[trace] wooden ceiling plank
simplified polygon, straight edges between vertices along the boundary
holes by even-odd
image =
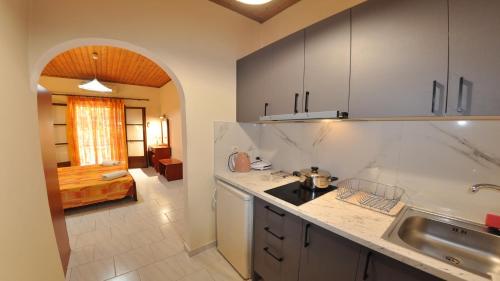
[[[139,54],[121,48],[105,46],[83,46],[78,48],[72,49],[58,55],[50,62],[46,66],[42,73],[42,75],[86,80],[93,77],[96,72],[98,79],[104,82],[112,82],[126,84],[154,87],[161,87],[170,80],[166,72],[154,62],[147,58]],[[92,60],[92,52],[97,52],[99,57],[97,61]]]

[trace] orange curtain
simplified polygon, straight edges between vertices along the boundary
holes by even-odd
[[[127,155],[125,125],[124,106],[123,100],[106,98],[70,97],[69,96],[67,104],[67,135],[69,151],[72,166],[79,166],[99,164],[106,160],[115,160],[127,163]]]

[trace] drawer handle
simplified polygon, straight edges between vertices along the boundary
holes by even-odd
[[[270,208],[270,206],[266,205],[265,208],[271,212],[281,217],[284,217],[285,215],[284,213],[280,213]]]
[[[298,112],[297,105],[298,107],[298,102],[299,94],[297,93],[295,93],[294,100],[294,114],[297,114]]]
[[[282,262],[283,260],[283,258],[282,257],[278,257],[273,254],[269,251],[269,247],[266,247],[262,249],[264,250],[264,251],[273,258],[279,262]]]
[[[307,91],[305,95],[305,105],[304,110],[306,113],[309,112],[309,92]]]
[[[431,113],[435,113],[435,103],[436,95],[437,85],[437,81],[435,80],[434,79],[433,83],[432,100]]]
[[[309,230],[311,226],[311,224],[307,223],[305,227],[304,248],[306,248],[310,245]]]
[[[362,280],[365,281],[367,280],[369,276],[368,273],[368,269],[372,252],[368,252],[365,265],[364,268],[363,276]]]
[[[460,77],[459,82],[459,93],[458,97],[457,112],[459,113],[463,113],[464,109],[462,107],[463,91],[464,81],[464,77]]]
[[[284,240],[284,237],[282,236],[280,236],[271,231],[269,227],[265,227],[264,230],[273,236],[280,240]]]

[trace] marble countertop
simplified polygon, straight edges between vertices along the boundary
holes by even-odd
[[[272,176],[269,171],[252,171],[248,173],[234,173],[225,171],[215,173],[215,177],[232,185],[242,190],[277,206],[291,213],[362,245],[424,271],[446,280],[473,281],[471,280],[485,281],[490,280],[411,250],[402,247],[382,239],[383,234],[395,219],[389,216],[356,206],[336,199],[336,191],[330,192],[318,198],[300,206],[296,206],[266,193],[263,191],[295,181],[297,177],[281,178]]]

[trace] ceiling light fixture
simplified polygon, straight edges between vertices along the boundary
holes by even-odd
[[[112,89],[106,86],[99,81],[98,82],[97,75],[97,65],[98,55],[96,52],[92,53],[92,58],[94,62],[95,67],[94,78],[93,80],[85,82],[79,85],[78,84],[78,88],[85,90],[97,92],[110,93],[112,92]]]
[[[236,0],[239,2],[250,5],[260,5],[268,3],[272,1],[273,0]]]

